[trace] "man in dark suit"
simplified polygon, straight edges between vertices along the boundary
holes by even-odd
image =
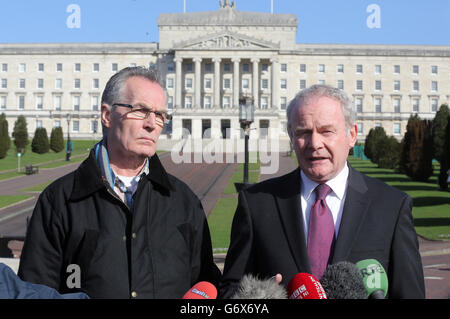
[[[280,274],[281,284],[286,286],[293,276],[301,272],[312,273],[320,279],[326,265],[342,261],[356,262],[370,258],[378,260],[387,272],[389,283],[388,298],[424,298],[425,294],[423,270],[412,215],[412,200],[408,195],[377,180],[366,176],[353,169],[347,162],[349,151],[355,144],[357,135],[356,114],[351,102],[343,91],[326,85],[315,85],[298,93],[287,108],[288,132],[300,166],[289,174],[259,183],[240,192],[238,205],[233,221],[230,245],[226,259],[220,294],[225,298],[232,296],[243,274],[251,273],[264,278]],[[328,225],[316,224],[318,219],[312,216],[328,216]],[[327,192],[323,197],[315,190],[316,186],[327,187]]]

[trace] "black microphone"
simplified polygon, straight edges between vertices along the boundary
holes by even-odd
[[[238,287],[234,294],[230,299],[287,299],[287,294],[285,289],[283,285],[278,284],[274,278],[263,279],[259,279],[259,278],[250,274],[246,274],[248,275],[244,275],[240,282]]]
[[[328,299],[367,299],[367,295],[363,280],[358,267],[354,264],[346,261],[342,261],[334,264],[328,265],[323,276],[319,281],[326,292]]]

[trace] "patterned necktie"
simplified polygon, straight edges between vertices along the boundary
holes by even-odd
[[[334,236],[334,223],[332,214],[325,201],[326,196],[331,192],[331,188],[325,184],[320,184],[315,188],[316,199],[311,209],[308,231],[308,238],[307,249],[310,261],[311,268],[313,276],[320,280],[326,268],[328,261]]]

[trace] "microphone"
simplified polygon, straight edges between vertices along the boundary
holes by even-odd
[[[235,293],[230,299],[287,299],[287,295],[286,291],[283,286],[277,283],[273,277],[268,279],[259,279],[256,277],[249,274],[243,276]]]
[[[216,287],[212,284],[206,281],[203,281],[196,283],[193,287],[188,290],[182,298],[183,299],[216,299],[217,295],[217,291]]]
[[[320,281],[329,299],[367,299],[367,294],[363,283],[363,279],[358,268],[355,264],[346,261],[342,261],[334,264],[328,265]]]
[[[357,268],[358,268],[363,279],[363,284],[369,299],[385,299],[388,289],[388,280],[387,275],[383,267],[377,260],[373,259],[366,259],[360,261],[356,263]]]
[[[327,295],[324,289],[319,281],[315,277],[310,274],[306,273],[299,273],[293,277],[289,283],[287,288],[289,299],[327,299]]]

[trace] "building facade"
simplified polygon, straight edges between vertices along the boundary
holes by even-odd
[[[159,32],[159,43],[76,43],[40,44],[0,44],[0,112],[7,114],[10,132],[18,115],[25,115],[31,136],[35,128],[43,126],[50,132],[53,126],[62,126],[65,133],[69,124],[71,137],[84,139],[101,137],[100,109],[101,95],[107,80],[118,70],[131,65],[140,65],[158,69],[167,90],[168,106],[174,117],[161,136],[161,145],[168,147],[186,136],[202,140],[222,138],[242,138],[239,121],[239,98],[243,96],[252,97],[255,108],[254,121],[249,139],[279,138],[281,148],[289,147],[286,127],[286,108],[292,98],[302,89],[317,83],[324,83],[341,88],[351,97],[358,111],[358,139],[363,140],[371,128],[382,125],[388,134],[401,138],[405,132],[407,121],[411,114],[417,113],[422,118],[433,118],[440,105],[450,101],[450,46],[382,45],[296,44],[298,21],[295,15],[238,11],[234,3],[220,1],[220,7],[217,11],[174,14],[161,14],[158,20]]]

